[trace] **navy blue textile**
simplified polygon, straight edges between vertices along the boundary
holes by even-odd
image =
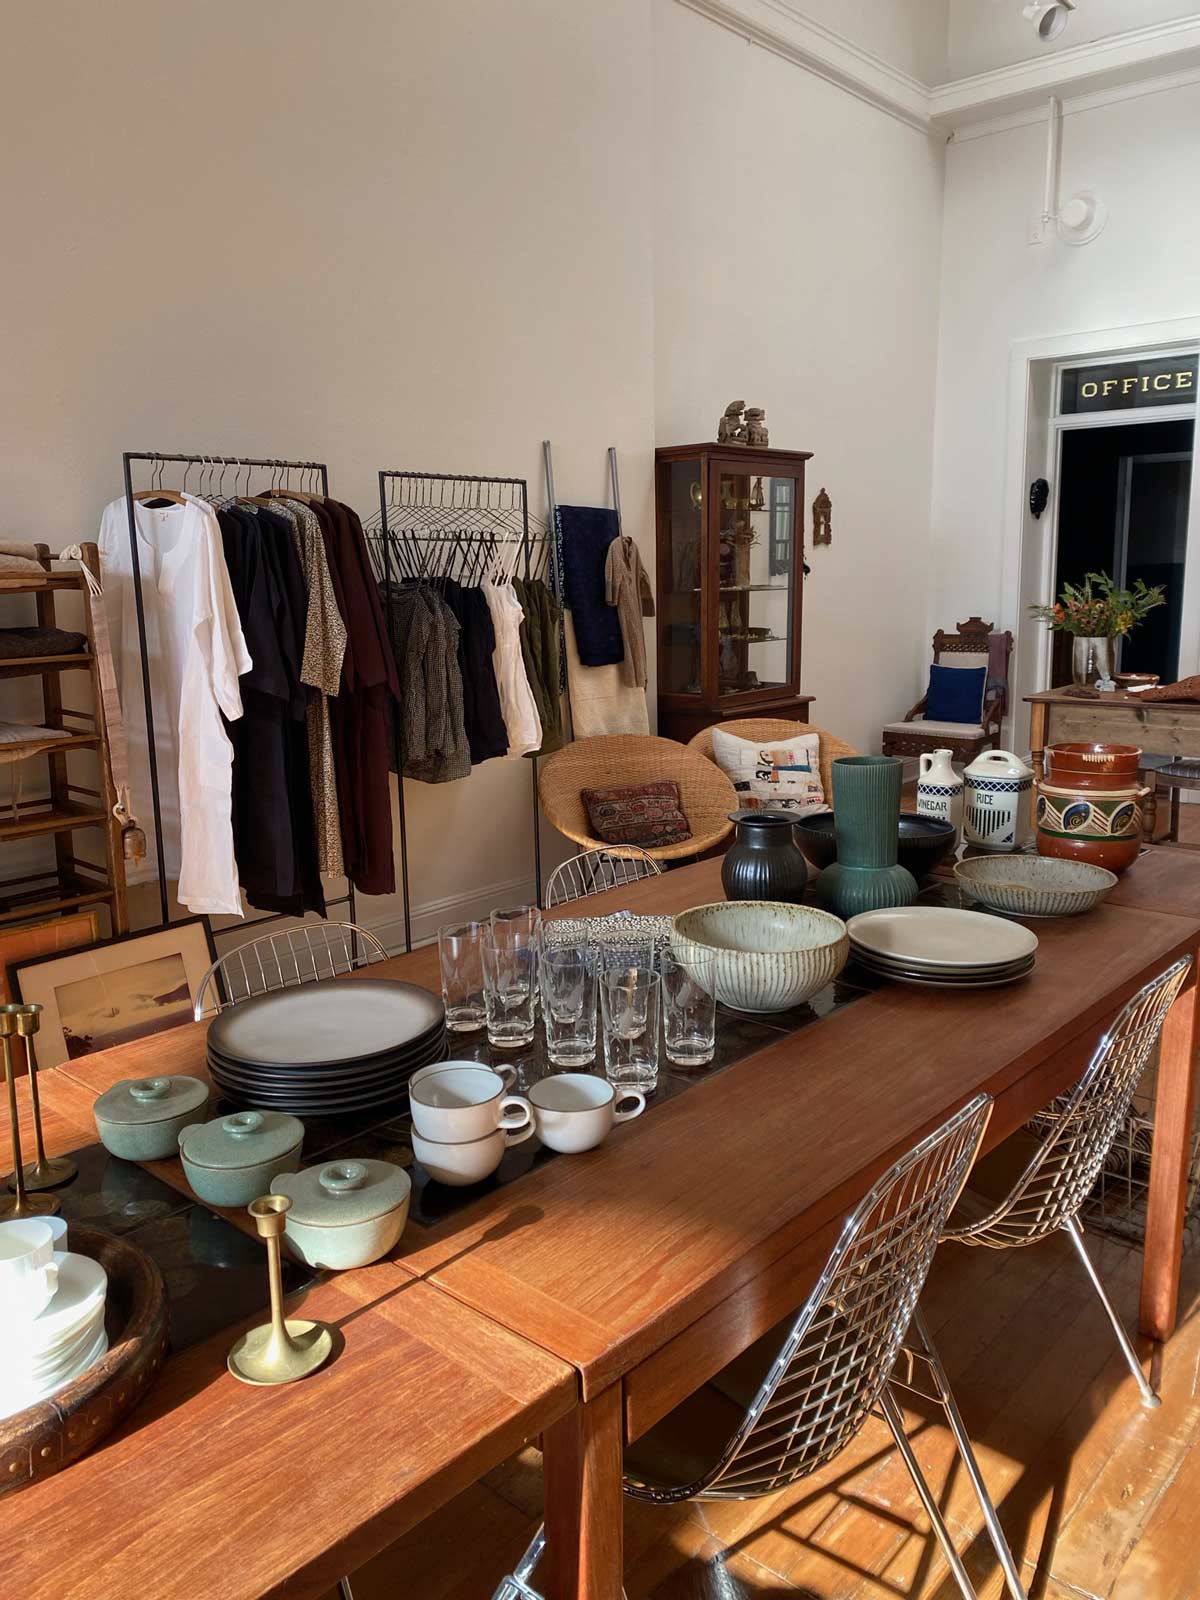
[[[618,608],[606,603],[605,568],[608,550],[620,530],[615,510],[559,504],[557,512],[565,604],[570,610],[581,664],[588,666],[618,664],[625,658]]]
[[[987,669],[982,666],[975,668],[949,668],[932,663],[924,716],[925,720],[975,724],[980,722]]]

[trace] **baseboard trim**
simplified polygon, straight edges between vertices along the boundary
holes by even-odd
[[[436,898],[413,906],[411,916],[413,948],[435,941],[439,928],[449,923],[486,919],[496,907],[532,903],[535,897],[534,879],[531,874],[494,883],[463,893]],[[369,902],[360,902],[359,923],[377,936],[392,955],[404,950],[404,919],[402,911],[375,918],[370,915]]]

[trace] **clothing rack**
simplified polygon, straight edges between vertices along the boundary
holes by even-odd
[[[161,488],[166,464],[183,465],[182,492],[187,490],[187,478],[192,467],[199,468],[197,493],[202,495],[206,480],[210,487],[218,471],[217,494],[222,495],[226,470],[233,470],[232,494],[248,494],[254,473],[270,472],[270,489],[312,486],[308,491],[328,497],[328,467],[324,462],[222,455],[131,451],[122,453],[123,473],[145,714],[162,926],[170,923],[154,723],[152,688],[148,655],[134,501],[134,463],[151,465],[149,489]],[[213,931],[215,939],[246,927],[292,919],[289,913],[274,912]],[[346,894],[326,900],[326,907],[346,905],[350,922],[356,922],[356,905],[353,885],[347,880]],[[246,475],[245,486],[239,490],[238,483],[243,470]],[[299,475],[300,483],[293,486],[293,474]]]
[[[548,577],[550,590],[561,599],[556,549],[551,530],[531,520],[528,502],[528,483],[522,478],[396,470],[379,471],[379,512],[365,529],[385,595],[394,576],[400,581],[448,576],[456,561],[454,552],[446,565],[445,553],[456,550],[459,576],[464,583],[477,582],[498,547],[519,544],[525,579]],[[392,718],[392,754],[396,770],[406,951],[412,948],[408,845],[400,725],[401,708]],[[532,824],[537,904],[541,905],[543,885],[537,778],[537,756],[530,758],[532,778]],[[443,558],[441,572],[433,551]]]

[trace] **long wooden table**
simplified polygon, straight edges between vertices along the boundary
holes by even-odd
[[[1105,906],[1084,920],[1039,923],[1040,961],[1030,980],[1007,990],[935,995],[887,987],[777,1042],[622,1128],[600,1150],[548,1163],[430,1231],[410,1225],[387,1272],[422,1280],[386,1304],[415,1307],[417,1288],[519,1340],[534,1364],[544,1355],[575,1370],[581,1403],[572,1408],[562,1387],[537,1402],[556,1414],[544,1431],[548,1551],[538,1582],[552,1600],[616,1600],[621,1592],[621,1449],[802,1301],[848,1209],[895,1156],[982,1088],[996,1098],[987,1143],[1003,1139],[1080,1073],[1106,1020],[1147,980],[1180,956],[1200,953],[1200,880],[1184,885],[1175,855],[1161,867],[1154,852],[1137,863]],[[1175,1320],[1197,1034],[1196,986],[1191,979],[1169,1016],[1163,1042],[1141,1314],[1143,1331],[1165,1339]],[[118,1077],[153,1071],[203,1071],[204,1027],[195,1024],[72,1065],[61,1076],[55,1114],[77,1123],[97,1091]],[[186,1437],[188,1392],[177,1424],[166,1386],[134,1419],[127,1471],[159,1484],[160,1504],[174,1504],[171,1540],[197,1511],[185,1473],[162,1456]],[[670,912],[721,897],[718,862],[705,861],[589,901],[588,911]],[[314,1474],[303,1483],[330,1521],[316,1533],[346,1557],[379,1545],[372,1489],[351,1475],[323,1500]],[[101,1489],[111,1446],[47,1484],[12,1498],[14,1506],[52,1506],[59,1517],[89,1481]],[[320,1448],[325,1409],[304,1404],[313,1379],[272,1399],[295,1406],[291,1452]],[[388,1407],[405,1368],[375,1369],[370,1397],[355,1388],[356,1426]],[[437,953],[427,949],[391,961],[378,972],[436,987]],[[274,1551],[254,1573],[265,1594],[303,1594]],[[240,1394],[199,1422],[256,1414]],[[405,1495],[392,1493],[390,1532],[404,1519]],[[1167,910],[1156,907],[1161,878],[1172,882]],[[321,1292],[352,1294],[348,1273]],[[529,1430],[535,1408],[528,1403],[512,1426]],[[153,1170],[182,1185],[177,1162]],[[278,1515],[306,1521],[281,1497]],[[0,1500],[0,1555],[8,1507]]]
[[[306,1600],[321,1594],[575,1407],[578,1387],[574,1369],[388,1260],[319,1281],[288,1306],[334,1325],[335,1358],[301,1383],[274,1389],[245,1388],[226,1372],[225,1357],[236,1336],[264,1313],[167,1361],[162,1374],[124,1426],[87,1456],[55,1476],[0,1497],[0,1592],[17,1600],[186,1600],[220,1596],[222,1600]],[[46,1148],[54,1155],[95,1142],[91,1089],[58,1070],[39,1073]],[[82,1065],[114,1081],[123,1074],[120,1049]],[[31,1133],[27,1082],[21,1081],[21,1130]],[[0,1128],[7,1149],[7,1109]],[[14,1465],[0,1457],[0,1475]]]

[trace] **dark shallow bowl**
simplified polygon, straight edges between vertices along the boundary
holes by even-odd
[[[899,836],[898,859],[900,865],[907,868],[918,881],[931,874],[955,846],[956,830],[953,824],[940,819],[916,813],[901,812],[899,822]]]
[[[901,812],[899,820],[898,862],[919,880],[928,876],[954,847],[956,831],[952,824],[916,813]],[[837,859],[837,843],[833,813],[817,813],[799,818],[795,824],[795,838],[802,852],[817,870],[822,870]]]
[[[834,815],[830,812],[802,816],[794,823],[794,837],[799,848],[814,868],[820,871],[836,860],[837,848]]]

